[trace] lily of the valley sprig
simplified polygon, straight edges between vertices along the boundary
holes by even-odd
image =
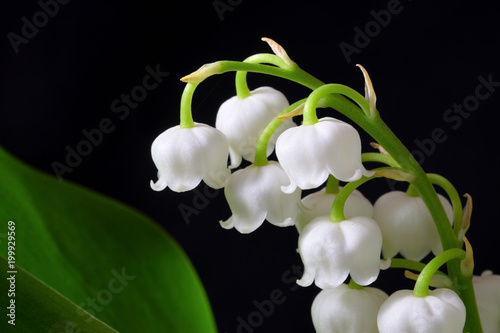
[[[181,79],[187,85],[181,97],[180,124],[159,135],[151,147],[153,160],[158,169],[158,181],[150,184],[157,191],[169,188],[177,192],[192,190],[203,180],[211,188],[223,188],[232,216],[220,218],[222,228],[234,229],[243,234],[254,232],[266,221],[278,227],[296,226],[298,233],[298,250],[304,265],[304,275],[296,282],[302,286],[315,285],[322,289],[312,305],[311,318],[317,332],[379,332],[386,333],[417,332],[482,332],[481,320],[486,332],[500,332],[500,276],[490,274],[473,278],[473,252],[465,234],[470,224],[471,200],[464,209],[456,188],[443,176],[426,173],[382,119],[376,105],[376,96],[369,73],[360,65],[365,84],[364,96],[348,86],[337,83],[325,83],[300,68],[280,45],[268,38],[263,38],[270,46],[274,53],[258,53],[242,61],[220,61],[208,64]],[[215,126],[194,122],[190,102],[197,87],[208,77],[235,71],[235,92],[218,110]],[[289,97],[272,87],[248,88],[246,78],[249,73],[259,73],[284,78],[311,89],[310,95]],[[400,290],[389,296],[381,290],[368,286],[379,278],[381,269],[407,269],[401,276],[416,280],[414,290]],[[383,195],[373,204],[361,194],[365,182],[377,182],[381,178],[389,178],[409,184],[407,192],[393,191]],[[354,124],[369,134],[379,152],[362,152],[362,142]],[[331,115],[318,119],[316,108],[330,108]],[[334,117],[337,112],[347,117],[350,121],[340,121]],[[372,170],[365,167],[366,162],[380,165]],[[251,164],[239,169],[243,159]],[[436,187],[442,188],[446,195],[437,194]],[[314,190],[308,195],[303,195],[302,190]],[[434,258],[423,263],[431,252]]]

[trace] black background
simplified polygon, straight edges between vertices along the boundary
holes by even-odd
[[[374,14],[387,9],[393,1],[350,2],[324,1],[251,1],[247,0],[193,1],[71,1],[59,7],[58,12],[15,52],[8,33],[22,34],[23,16],[33,23],[33,15],[42,9],[36,1],[3,1],[0,13],[1,41],[0,78],[0,145],[29,164],[54,175],[52,162],[64,163],[67,145],[74,149],[85,138],[81,131],[97,128],[102,119],[109,118],[115,127],[72,171],[63,174],[64,181],[76,182],[126,203],[151,216],[177,240],[190,257],[204,284],[221,332],[237,332],[238,319],[254,321],[253,332],[313,332],[309,311],[311,302],[318,291],[317,287],[297,288],[292,281],[301,274],[291,272],[293,267],[303,266],[296,252],[297,234],[294,228],[277,228],[266,223],[253,234],[245,235],[222,229],[217,221],[231,216],[221,191],[215,192],[202,184],[197,188],[205,199],[193,192],[177,194],[168,189],[160,193],[150,190],[149,181],[156,178],[156,169],[150,157],[150,146],[155,137],[167,128],[178,124],[179,101],[184,85],[179,78],[199,68],[202,64],[219,60],[241,60],[254,53],[270,52],[260,37],[270,37],[282,45],[296,63],[323,81],[347,84],[362,93],[364,79],[355,64],[360,63],[370,72],[378,99],[377,106],[384,119],[410,150],[418,149],[417,141],[428,142],[436,128],[441,128],[447,137],[421,158],[424,170],[442,174],[455,184],[460,193],[470,193],[474,199],[474,213],[469,238],[475,248],[477,273],[489,268],[499,271],[497,242],[498,204],[498,156],[500,88],[496,90],[460,123],[442,118],[448,109],[474,95],[481,76],[500,83],[498,23],[494,2],[441,2],[400,0],[396,14],[367,40],[348,61],[339,45],[343,42],[355,46],[355,28],[374,27]],[[234,74],[224,74],[206,80],[196,91],[193,103],[194,121],[214,124],[217,107],[234,94]],[[158,67],[169,76],[122,119],[111,108],[112,102],[142,83],[147,67]],[[307,89],[279,79],[249,74],[250,88],[270,85],[284,92],[291,103],[308,95]],[[399,271],[382,273],[376,284],[389,292],[401,287],[411,287]],[[276,290],[282,293],[279,304],[257,324],[256,303],[268,300]],[[373,203],[379,195],[391,189],[386,181],[378,181],[361,189]],[[200,212],[184,218],[179,209],[182,203]],[[370,138],[363,134],[364,151],[369,151]],[[225,4],[217,13],[214,3]]]

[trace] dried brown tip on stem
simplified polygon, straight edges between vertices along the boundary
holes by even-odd
[[[262,37],[261,40],[266,42],[271,48],[274,54],[275,54],[285,61],[285,62],[289,66],[294,64],[294,63],[287,54],[284,48],[272,39],[266,37]]]
[[[357,67],[361,70],[365,80],[365,97],[370,103],[371,104],[375,105],[376,101],[376,97],[371,79],[368,73],[365,68],[361,65],[360,64],[356,64]]]
[[[202,81],[208,77],[215,74],[219,74],[220,70],[220,64],[219,62],[215,62],[213,63],[205,64],[197,70],[194,72],[185,76],[180,79],[183,82],[185,82],[190,83],[188,82],[198,83]]]
[[[463,239],[465,244],[466,250],[466,254],[465,258],[461,261],[461,271],[464,276],[468,277],[472,277],[473,275],[474,264],[473,255],[473,250],[471,245],[467,238],[466,238],[464,234]]]
[[[404,272],[404,276],[409,279],[412,280],[416,281],[417,280],[419,275],[408,270],[405,270]]]
[[[452,283],[451,279],[444,275],[436,274],[431,278],[429,285],[436,288],[451,288],[453,285],[453,281]],[[407,270],[405,270],[404,274],[406,278],[416,281],[418,278],[419,276],[420,275]]]
[[[459,236],[459,240],[463,240],[462,239],[466,233],[470,226],[471,221],[471,217],[473,206],[472,197],[468,194],[467,193],[463,196],[467,198],[467,200],[463,210],[462,223],[460,229]]]
[[[375,176],[378,177],[383,177],[399,181],[405,181],[411,183],[415,180],[415,176],[411,174],[399,169],[387,168],[388,169],[383,169],[375,170]]]
[[[370,113],[373,117],[376,113],[376,95],[373,86],[372,82],[368,73],[362,65],[358,64],[356,66],[361,69],[362,72],[364,77],[365,83],[365,98],[368,102],[370,107]]]
[[[390,156],[390,154],[379,144],[375,142],[371,142],[370,144],[373,148],[378,149],[381,154],[388,156]]]
[[[291,118],[295,116],[302,115],[304,111],[304,108],[305,104],[302,104],[298,106],[298,107],[291,111],[281,115],[276,118],[280,120],[285,120]]]

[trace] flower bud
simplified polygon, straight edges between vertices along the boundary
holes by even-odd
[[[395,256],[398,252],[404,257],[411,260],[420,261],[432,251],[436,255],[443,251],[441,241],[436,227],[429,211],[422,198],[410,196],[404,192],[398,191],[392,191],[381,196],[374,204],[374,218],[379,225],[383,236],[383,240],[382,253],[385,258],[390,258]],[[451,224],[453,219],[453,208],[446,198],[438,194],[439,199],[443,205]]]

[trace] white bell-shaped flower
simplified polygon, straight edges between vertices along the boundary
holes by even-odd
[[[325,182],[330,174],[339,180],[348,182],[357,180],[363,176],[372,176],[373,172],[368,172],[361,163],[361,141],[358,133],[352,125],[333,118],[326,117],[321,119],[315,124],[306,126],[302,125],[297,127],[288,129],[279,136],[276,145],[276,152],[278,159],[291,181],[290,185],[282,190],[287,191],[293,191],[297,186],[304,190],[318,187]]]
[[[296,282],[302,286],[309,286],[314,281],[317,286],[323,289],[328,288],[336,288],[345,281],[349,274],[356,283],[363,286],[370,284],[375,281],[379,274],[381,265],[380,254],[382,243],[382,235],[377,224],[372,218],[364,216],[356,216],[337,223],[331,222],[328,217],[318,217],[305,226],[299,236],[299,251],[305,268],[303,277]]]
[[[379,311],[377,322],[380,333],[457,333],[461,333],[465,324],[466,314],[466,309],[462,301],[456,293],[449,289],[437,289],[432,291],[426,297],[420,297],[414,296],[412,290],[400,290],[391,295],[382,305]]]
[[[221,226],[227,229],[234,228],[240,232],[245,234],[255,231],[266,219],[272,224],[278,226],[290,226],[295,224],[299,206],[301,193],[298,189],[294,192],[289,194],[281,192],[281,187],[288,182],[288,178],[279,164],[274,161],[270,161],[266,166],[258,166],[252,165],[234,172],[225,188],[225,195],[232,212],[232,216],[225,222],[221,221]]]
[[[422,198],[407,195],[404,191],[392,191],[381,196],[374,204],[374,218],[379,225],[383,236],[383,242],[382,253],[385,258],[390,258],[395,256],[398,252],[404,257],[411,260],[420,261],[432,251],[436,255],[443,251],[442,246],[437,229],[430,213]],[[453,208],[449,202],[445,197],[438,195],[440,201],[443,205],[450,222],[453,223]]]
[[[152,158],[158,170],[158,182],[151,181],[152,190],[160,191],[168,187],[177,192],[182,192],[194,189],[202,180],[209,186],[215,189],[222,188],[229,178],[230,172],[227,166],[229,147],[226,137],[218,130],[205,124],[195,123],[195,127],[189,128],[173,127],[160,134],[154,141],[151,148]]]
[[[241,163],[242,157],[250,162],[254,161],[256,145],[261,134],[267,125],[281,112],[287,108],[289,104],[285,96],[280,92],[270,87],[261,87],[251,91],[250,96],[242,99],[235,96],[224,102],[220,107],[217,114],[216,123],[216,128],[225,134],[229,141],[231,161],[231,168],[235,168]],[[285,129],[296,126],[291,118],[284,121],[273,134],[270,139],[267,148],[267,157],[271,154],[278,137]]]
[[[377,322],[377,316],[379,309],[382,304],[389,296],[381,290],[376,288],[366,287],[362,289],[353,289],[342,283],[341,285],[333,289],[323,289],[316,297],[313,302],[311,310],[312,318],[315,329],[317,333],[329,333],[333,332],[352,333],[378,333]]]
[[[500,275],[494,275],[492,271],[485,271],[479,276],[473,276],[473,282],[474,290],[479,313],[483,330],[484,333],[500,333]]]
[[[308,195],[302,199],[302,206],[299,211],[296,226],[300,233],[305,226],[316,217],[325,216],[330,216],[333,202],[337,195],[332,193],[327,193],[325,187],[323,189]],[[369,200],[363,196],[361,192],[354,190],[346,201],[344,208],[344,213],[345,217],[364,216],[373,217],[373,206]],[[339,190],[343,188],[340,186]]]

